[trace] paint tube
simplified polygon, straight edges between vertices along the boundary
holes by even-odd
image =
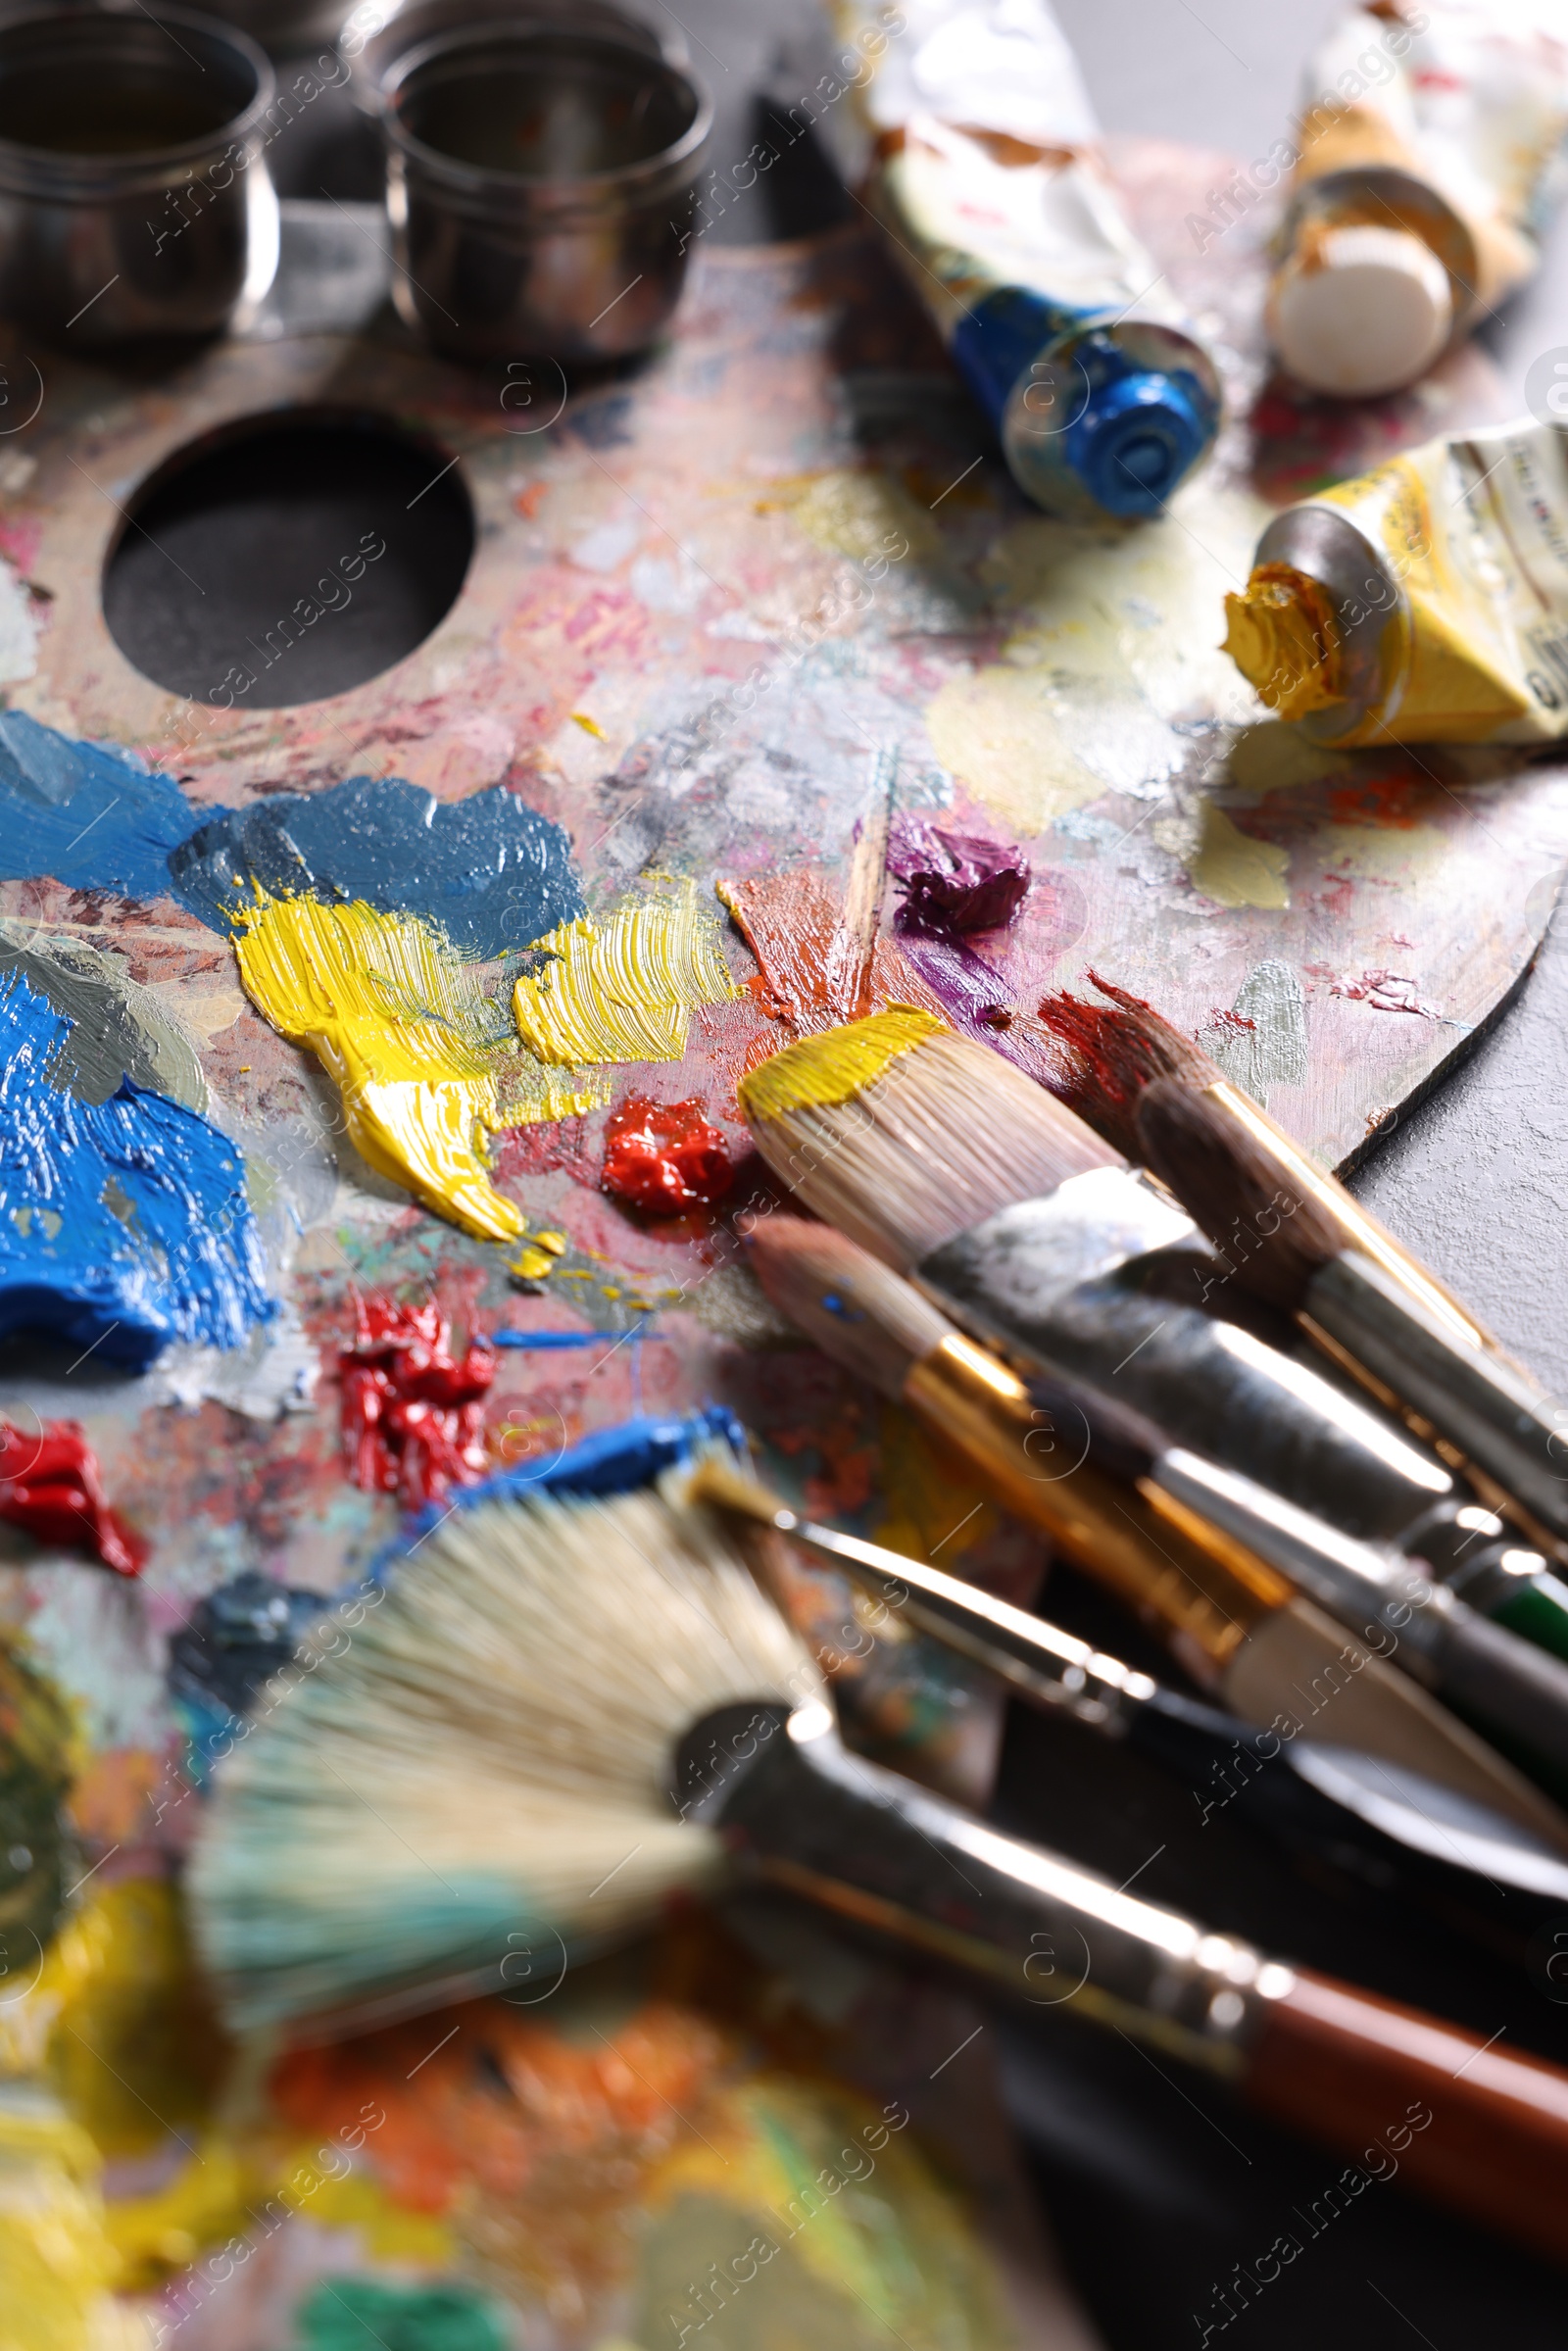
[[[1568,734],[1568,428],[1525,422],[1426,445],[1286,511],[1266,527],[1244,594],[1228,596],[1226,649],[1270,708],[1320,743],[1345,747],[1405,742],[1544,744]]]
[[[1311,62],[1301,108],[1292,201],[1283,225],[1268,310],[1271,337],[1287,369],[1316,391],[1344,396],[1382,394],[1415,382],[1449,344],[1534,272],[1543,222],[1560,188],[1568,115],[1568,28],[1556,0],[1424,0],[1420,9],[1386,0],[1374,10],[1351,10]]]
[[[1045,0],[899,0],[904,31],[890,39],[875,0],[831,0],[841,33],[872,67],[857,98],[874,155],[869,193],[900,262],[999,435],[1014,480],[1045,511],[1076,519],[1152,516],[1211,451],[1222,400],[1215,367],[1169,296],[1161,273],[1128,228],[1096,149],[1097,126],[1072,55]]]

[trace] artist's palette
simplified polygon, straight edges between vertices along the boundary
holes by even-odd
[[[446,804],[500,786],[570,835],[575,889],[601,925],[650,892],[774,921],[765,974],[731,928],[717,981],[693,993],[685,1060],[608,1065],[500,1138],[495,1188],[549,1245],[516,1261],[539,1278],[521,1295],[499,1244],[513,1213],[459,1229],[412,1204],[315,1059],[253,1009],[222,924],[141,878],[94,886],[92,841],[61,840],[36,871],[8,840],[7,947],[89,955],[185,1069],[180,1098],[237,1143],[281,1311],[236,1351],[185,1345],[136,1379],[101,1363],[13,1363],[7,1391],[24,1408],[85,1418],[118,1502],[159,1536],[149,1586],[176,1616],[220,1575],[251,1564],[329,1586],[392,1528],[394,1504],[345,1485],[330,1415],[308,1409],[317,1360],[351,1339],[353,1288],[436,1294],[458,1319],[608,1335],[602,1348],[509,1355],[488,1407],[494,1459],[545,1453],[627,1404],[726,1392],[789,1437],[842,1509],[870,1491],[874,1433],[735,1352],[777,1334],[721,1223],[629,1215],[599,1191],[604,1104],[631,1093],[693,1105],[744,1151],[732,1091],[739,1071],[792,1032],[856,1008],[835,983],[835,927],[858,837],[860,926],[881,881],[865,860],[888,803],[1024,845],[1037,880],[1013,931],[979,943],[1016,1005],[1098,966],[1193,1029],[1322,1156],[1341,1161],[1470,1038],[1527,968],[1568,843],[1568,778],[1549,766],[1410,755],[1325,761],[1267,719],[1217,648],[1224,587],[1239,584],[1270,503],[1495,407],[1487,363],[1465,352],[1416,396],[1357,413],[1259,396],[1256,239],[1245,221],[1200,259],[1182,228],[1215,159],[1137,145],[1119,158],[1131,209],[1224,362],[1235,416],[1214,465],[1155,525],[1071,529],[1028,510],[867,226],[766,252],[700,248],[675,339],[638,370],[574,392],[543,364],[469,374],[425,355],[393,326],[227,343],[153,383],[54,364],[38,416],[0,450],[6,570],[0,661],[12,707],[68,735],[120,745],[161,769],[180,827],[226,808],[260,812],[223,835],[240,861],[277,794],[320,795],[347,776],[401,777]],[[324,702],[252,709],[243,686],[190,703],[134,670],[104,623],[100,584],[138,489],[185,449],[276,411],[381,416],[428,450],[431,483],[456,461],[476,514],[476,555],[446,618],[397,665]],[[125,1613],[117,1655],[83,1652],[103,1744],[156,1747],[166,1732],[153,1632]],[[76,1571],[27,1589],[65,1652]],[[419,911],[420,858],[399,848],[400,891],[377,903]],[[871,995],[922,991],[885,942]],[[414,499],[376,524],[392,549],[416,528]],[[482,981],[502,1014],[517,969]],[[660,1308],[660,1339],[614,1343]]]

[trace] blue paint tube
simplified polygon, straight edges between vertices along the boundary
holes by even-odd
[[[871,200],[903,268],[997,433],[1014,480],[1045,511],[1072,520],[1152,517],[1210,454],[1221,417],[1221,388],[1214,364],[1171,298],[1163,274],[1128,228],[1095,148],[1096,126],[1073,58],[1044,0],[902,0],[893,12],[854,0],[835,12],[856,56],[869,60],[858,111],[872,140]]]

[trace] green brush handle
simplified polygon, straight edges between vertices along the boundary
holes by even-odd
[[[1450,1571],[1443,1578],[1469,1606],[1507,1631],[1563,1661],[1568,1661],[1568,1585],[1549,1569],[1540,1554],[1519,1549],[1508,1551],[1494,1545],[1473,1572]]]

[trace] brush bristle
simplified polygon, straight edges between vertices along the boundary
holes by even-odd
[[[764,1116],[748,1100],[745,1080],[740,1097],[760,1151],[798,1200],[901,1272],[1006,1205],[1052,1193],[1067,1178],[1121,1159],[1065,1107],[999,1056],[943,1029],[898,1049],[860,1087],[834,1100],[807,1100]],[[786,1049],[786,1054],[804,1056],[831,1047],[850,1032],[840,1031]],[[892,1015],[878,1015],[852,1028],[867,1033]]]
[[[610,1500],[492,1502],[452,1518],[423,1543],[337,1651],[280,1694],[220,1770],[190,1876],[198,1939],[239,2029],[346,2009],[400,1987],[443,1981],[514,1957],[514,1980],[543,1988],[569,1949],[623,1935],[646,1922],[674,1890],[706,1883],[721,1862],[715,1834],[675,1818],[667,1793],[675,1745],[694,1725],[728,1703],[800,1702],[821,1692],[810,1656],[761,1592],[710,1514],[643,1492]]]
[[[1198,1224],[1225,1254],[1247,1289],[1287,1312],[1298,1311],[1312,1275],[1343,1252],[1347,1236],[1326,1208],[1283,1176],[1281,1165],[1213,1097],[1177,1079],[1162,1079],[1147,1087],[1138,1101],[1135,1121],[1140,1156],[1166,1183]]]
[[[1148,1003],[1090,970],[1090,981],[1109,1002],[1101,1005],[1061,991],[1041,1001],[1039,1018],[1069,1050],[1068,1070],[1060,1090],[1074,1111],[1129,1159],[1140,1156],[1136,1131],[1137,1102],[1146,1086],[1170,1078],[1200,1090],[1221,1074],[1200,1048],[1180,1033]]]
[[[752,1264],[767,1299],[824,1353],[885,1396],[898,1400],[913,1366],[932,1351],[956,1327],[914,1287],[831,1226],[779,1214],[756,1218],[745,1233]]]

